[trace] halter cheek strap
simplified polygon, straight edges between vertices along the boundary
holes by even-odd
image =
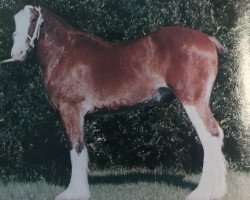
[[[38,17],[35,29],[32,37],[28,36],[29,40],[30,38],[29,46],[32,48],[34,48],[34,43],[35,39],[38,39],[40,34],[40,29],[43,22],[43,20],[41,12],[41,7],[34,7],[37,12],[39,13],[39,17]]]
[[[35,29],[33,33],[33,35],[31,38],[29,34],[26,35],[29,40],[30,40],[28,44],[28,48],[30,48],[27,50],[31,50],[35,46],[34,41],[39,38],[40,33],[40,29],[43,22],[43,20],[41,12],[41,7],[27,6],[28,7],[29,7],[36,10],[39,14],[39,16],[37,20]],[[6,60],[5,60],[1,62],[0,63],[0,64],[10,62],[12,62],[17,61],[13,58],[11,58]],[[13,36],[16,34],[18,33],[14,31]]]

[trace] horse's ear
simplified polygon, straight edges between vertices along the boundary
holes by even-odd
[[[16,5],[15,8],[15,14],[17,13],[25,7],[25,5],[28,5],[39,6],[40,1],[38,0],[15,0]]]

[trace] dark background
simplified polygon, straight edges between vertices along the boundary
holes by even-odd
[[[212,93],[211,106],[216,119],[220,122],[225,134],[224,151],[230,166],[237,169],[250,170],[250,157],[247,151],[249,147],[249,137],[247,137],[247,131],[243,124],[241,116],[242,95],[241,90],[242,83],[239,76],[238,54],[236,50],[241,29],[238,26],[238,18],[243,15],[247,4],[238,0],[171,0],[167,1],[161,0],[54,0],[36,1],[41,5],[53,11],[74,26],[84,31],[113,42],[138,38],[165,26],[176,25],[198,29],[207,34],[215,36],[221,43],[229,49],[229,54],[225,57],[220,57],[219,64],[219,73]],[[0,67],[0,178],[8,180],[22,177],[28,179],[33,179],[41,176],[48,177],[52,175],[68,172],[70,168],[69,153],[65,131],[58,115],[50,107],[45,95],[41,70],[36,60],[33,51],[25,63],[15,63],[5,64]],[[140,167],[184,170],[188,172],[200,170],[202,166],[203,151],[195,131],[182,107],[176,99],[170,98],[159,105],[153,107],[151,106],[126,112],[87,117],[85,125],[86,144],[89,150],[91,169],[124,167],[129,168],[140,168]],[[9,58],[12,45],[12,34],[15,29],[13,16],[15,11],[14,1],[6,0],[0,0],[0,60]]]

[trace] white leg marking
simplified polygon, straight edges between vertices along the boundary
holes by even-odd
[[[223,132],[220,128],[220,136],[216,137],[209,133],[204,123],[200,117],[195,106],[183,105],[196,130],[203,146],[204,152],[203,168],[201,178],[198,187],[188,196],[187,200],[217,200],[222,198],[225,194],[227,189],[226,184],[226,162],[223,154],[221,150],[222,145],[223,141]]]
[[[88,176],[88,156],[86,148],[86,146],[79,155],[74,148],[70,152],[72,171],[70,183],[67,189],[56,197],[55,200],[87,200],[90,198],[90,194],[87,174]]]

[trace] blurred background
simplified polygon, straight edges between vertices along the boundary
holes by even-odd
[[[231,168],[239,170],[250,170],[250,9],[250,4],[243,0],[129,0],[39,0],[38,4],[49,9],[57,14],[74,26],[88,33],[94,34],[103,39],[114,42],[138,38],[148,34],[163,27],[172,25],[195,28],[215,37],[229,50],[228,56],[220,56],[218,76],[212,94],[211,105],[215,118],[220,122],[225,134],[224,146],[223,150]],[[59,116],[49,105],[44,89],[42,73],[33,51],[25,62],[4,64],[0,66],[0,178],[6,180],[19,178],[32,179],[55,176],[62,174],[69,174],[70,170],[69,151],[65,131]],[[174,97],[170,97],[162,103],[154,107],[150,106],[125,112],[102,115],[91,115],[87,117],[85,125],[85,138],[89,153],[91,170],[110,168],[126,168],[173,169],[188,172],[200,171],[202,166],[203,151],[197,135],[180,103]],[[15,29],[14,23],[15,3],[9,0],[0,0],[0,61],[9,58],[12,45],[12,34]]]

